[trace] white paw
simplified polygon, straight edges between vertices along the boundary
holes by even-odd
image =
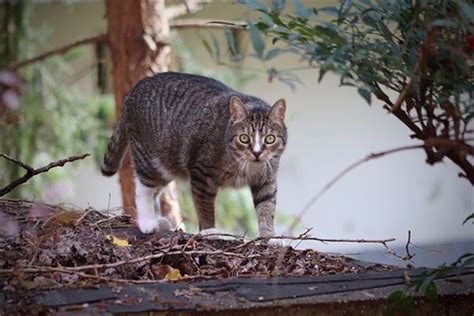
[[[138,226],[141,232],[145,234],[149,234],[154,232],[155,228],[156,230],[158,226],[158,222],[156,219],[152,218],[153,219],[147,218],[138,218],[137,221]]]
[[[159,217],[158,220],[158,230],[163,231],[171,230],[171,226],[172,226],[170,222],[167,218],[163,217]]]
[[[208,228],[210,229],[205,229],[200,231],[199,234],[204,237],[206,238],[213,239],[219,239],[219,238],[218,234],[222,234],[221,233],[218,229],[214,228]],[[210,235],[212,236],[209,236]]]
[[[268,245],[271,246],[279,247],[283,247],[285,246],[285,242],[281,239],[269,239],[268,241]]]

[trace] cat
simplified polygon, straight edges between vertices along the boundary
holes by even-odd
[[[172,227],[167,219],[156,215],[153,206],[153,196],[174,179],[190,179],[193,201],[197,211],[200,234],[205,235],[219,233],[215,228],[215,197],[220,187],[235,187],[250,186],[256,211],[260,238],[274,235],[274,217],[277,188],[276,178],[280,159],[287,142],[287,130],[285,123],[286,102],[281,98],[271,106],[258,98],[237,92],[220,82],[203,76],[172,72],[165,72],[143,79],[125,96],[121,115],[108,145],[101,168],[103,176],[111,176],[118,171],[128,146],[131,150],[135,174],[137,221],[139,229],[144,233],[150,233],[156,230],[167,230]]]

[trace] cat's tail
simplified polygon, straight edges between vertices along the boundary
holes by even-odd
[[[125,123],[122,116],[118,121],[112,136],[108,144],[101,167],[101,173],[105,176],[111,176],[115,174],[120,168],[128,146],[127,138],[126,134]]]

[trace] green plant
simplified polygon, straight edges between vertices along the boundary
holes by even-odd
[[[2,71],[3,75],[18,80],[18,87],[14,91],[19,106],[13,107],[5,102],[0,102],[0,132],[2,136],[0,151],[18,159],[31,166],[38,166],[63,157],[84,152],[91,152],[97,162],[104,151],[109,134],[109,129],[114,119],[114,102],[110,96],[84,97],[80,87],[74,84],[68,64],[84,56],[84,48],[76,48],[61,56],[54,56],[44,61],[22,69],[17,73],[7,70]],[[36,30],[31,29],[29,24],[32,5],[29,1],[18,1],[10,4],[10,10],[2,12],[6,17],[9,26],[7,34],[3,34],[5,41],[0,42],[0,50],[3,54],[1,68],[20,59],[31,57],[35,52],[35,39],[45,38],[47,27]],[[54,200],[62,199],[72,192],[73,183],[69,178],[68,169],[56,169],[46,174],[33,178],[30,185],[20,187],[12,192],[9,196],[24,197],[37,197],[41,199]],[[20,167],[0,158],[0,186],[4,185],[19,177],[24,171]],[[12,88],[2,83],[0,95]],[[7,5],[0,7],[5,11]]]
[[[273,0],[270,7],[258,0],[238,0],[250,9],[259,13],[259,19],[247,21],[250,37],[254,52],[249,56],[262,61],[269,76],[294,85],[296,80],[287,72],[267,64],[282,54],[296,54],[307,67],[319,67],[319,82],[323,79],[326,73],[331,72],[339,76],[341,86],[353,86],[370,105],[373,97],[383,102],[386,109],[414,133],[412,137],[423,141],[428,163],[434,164],[446,157],[462,168],[462,175],[474,185],[474,167],[468,157],[474,155],[472,132],[468,127],[474,116],[474,80],[473,72],[474,34],[474,7],[471,1],[417,0],[392,1],[384,0],[341,1],[341,5],[321,8],[303,6],[300,0],[293,0],[293,13],[285,10],[285,0]],[[244,57],[235,53],[234,38],[228,36],[228,47],[236,60]],[[275,46],[269,49],[263,35],[270,37]],[[399,94],[395,101],[390,98],[393,93]]]
[[[455,272],[458,274],[463,271],[466,267],[470,267],[474,266],[474,253],[466,253],[462,255],[455,261],[449,265],[443,264],[434,269],[422,272],[420,276],[408,284],[404,290],[399,290],[392,293],[388,298],[385,313],[387,315],[393,315],[398,311],[410,315],[414,313],[415,303],[412,295],[421,293],[424,294],[429,301],[435,304],[438,302],[438,290],[435,281],[436,279],[448,274]],[[472,213],[463,221],[462,226],[470,221],[474,224],[474,213]]]

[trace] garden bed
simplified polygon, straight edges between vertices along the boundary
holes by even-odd
[[[363,265],[348,257],[325,254],[312,249],[297,250],[290,246],[284,247],[272,246],[259,241],[234,238],[230,240],[204,238],[198,235],[187,234],[181,231],[143,235],[135,228],[127,215],[111,215],[91,209],[81,211],[61,206],[54,206],[29,202],[3,199],[0,204],[5,231],[0,239],[0,263],[2,288],[20,287],[29,289],[71,286],[86,286],[106,281],[126,283],[144,283],[202,278],[253,277],[319,275],[393,270],[393,267],[382,265]]]

